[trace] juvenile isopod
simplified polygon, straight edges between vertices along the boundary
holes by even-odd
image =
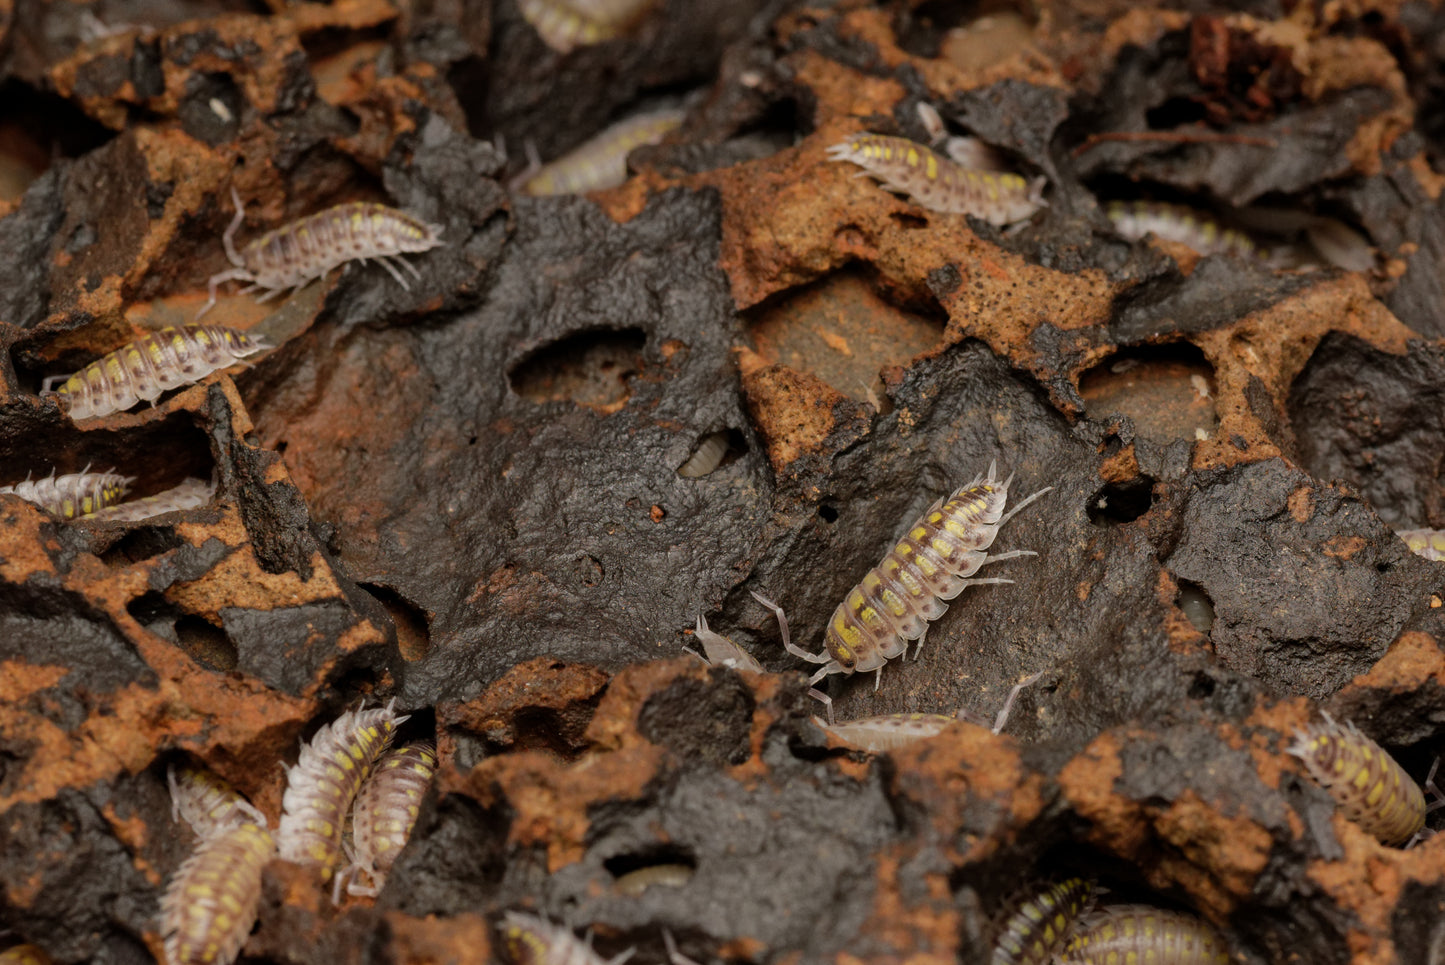
[[[1156,202],[1138,201],[1133,202],[1113,201],[1106,206],[1106,214],[1120,236],[1132,241],[1140,240],[1151,234],[1160,239],[1185,245],[1203,255],[1224,254],[1246,259],[1269,261],[1272,255],[1242,231],[1222,226],[1208,214],[1183,206]]]
[[[220,831],[204,840],[173,876],[161,901],[161,928],[168,965],[228,965],[233,962],[248,937],[257,916],[263,870],[276,851],[272,835],[264,826],[246,822]]]
[[[347,892],[353,895],[376,896],[383,886],[386,876],[409,837],[423,799],[437,768],[435,745],[429,742],[416,742],[394,749],[381,758],[358,793],[353,810],[352,827],[353,854],[351,866],[337,880],[348,879]],[[360,879],[363,874],[369,881],[369,885]]]
[[[876,671],[875,690],[887,660],[905,655],[909,640],[916,640],[915,660],[922,647],[929,622],[940,618],[948,608],[946,603],[970,585],[1012,583],[1008,578],[969,578],[986,564],[1037,553],[1020,549],[994,555],[986,554],[1000,528],[1021,510],[1054,487],[1047,487],[1028,496],[1005,515],[1004,509],[1013,476],[1001,482],[996,479],[996,464],[991,463],[986,477],[980,476],[945,499],[938,500],[879,563],[851,591],[829,619],[823,653],[811,654],[790,641],[786,623],[779,620],[784,646],[789,653],[821,666],[808,681],[811,687],[828,675]],[[833,718],[831,697],[817,693],[826,705],[830,722]]]
[[[92,473],[87,466],[83,472],[56,476],[53,470],[50,476],[36,480],[27,479],[13,485],[0,487],[0,494],[11,494],[39,506],[47,512],[64,519],[72,519],[91,515],[120,501],[129,490],[129,484],[135,479],[112,472]]]
[[[1047,180],[1043,176],[1030,181],[1016,174],[965,168],[924,145],[906,139],[864,132],[827,149],[829,160],[857,164],[868,175],[877,179],[886,190],[911,197],[920,206],[936,212],[968,214],[992,224],[1002,226],[1027,219],[1045,205],[1042,195]]]
[[[361,787],[392,740],[396,727],[408,718],[395,716],[393,699],[386,707],[346,712],[318,731],[309,743],[303,745],[298,762],[287,770],[287,784],[282,803],[283,812],[277,834],[280,856],[284,859],[321,868],[322,880],[328,880],[342,863],[345,819]]]
[[[1120,965],[1134,962],[1151,965],[1228,965],[1229,955],[1223,939],[1209,924],[1190,914],[1159,909],[1144,905],[1119,905],[1099,909],[1083,920],[1057,961],[1062,965]]]
[[[95,512],[89,518],[94,521],[115,522],[134,522],[171,512],[186,510],[202,507],[210,501],[215,491],[213,483],[197,478],[188,478],[176,486],[155,495],[113,504]]]
[[[1397,535],[1405,542],[1412,552],[1428,560],[1440,562],[1445,562],[1445,530],[1417,529],[1415,530],[1399,531]]]
[[[347,261],[372,259],[386,269],[403,288],[409,290],[409,284],[395,266],[402,266],[420,280],[420,272],[400,255],[427,251],[446,244],[439,238],[444,226],[430,224],[396,209],[369,202],[348,202],[303,218],[261,236],[237,251],[233,239],[245,216],[240,195],[233,186],[231,195],[237,211],[223,236],[224,249],[233,267],[209,278],[209,300],[196,316],[197,320],[215,305],[218,285],[234,279],[251,283],[242,293],[264,288],[266,292],[256,300],[261,303],[288,288],[299,290]]]
[[[627,177],[626,158],[634,148],[657,143],[681,125],[686,112],[677,108],[668,108],[634,115],[616,123],[561,157],[545,165],[536,160],[517,179],[522,193],[533,196],[579,194],[611,188],[623,184]]]
[[[964,709],[953,715],[930,713],[903,713],[873,716],[826,725],[815,717],[814,721],[851,745],[873,753],[889,751],[916,741],[936,736],[949,726],[962,720],[989,728],[996,734],[1001,733],[1011,714],[1011,710],[1020,692],[1043,676],[1041,671],[1013,686],[1003,706],[991,722],[977,713]]]
[[[68,377],[45,378],[41,395],[55,395],[73,420],[94,418],[129,409],[143,399],[153,404],[165,391],[198,381],[216,371],[227,369],[249,356],[268,348],[265,342],[233,329],[210,326],[191,325],[180,327],[167,327],[121,347]],[[52,391],[54,382],[63,383]]]
[[[1364,735],[1350,721],[1342,725],[1323,712],[1324,722],[1296,732],[1287,752],[1299,758],[1312,778],[1328,791],[1345,817],[1387,845],[1399,845],[1407,842],[1423,829],[1427,812],[1444,801],[1427,808],[1424,793],[1420,787],[1381,746]],[[1426,785],[1433,785],[1434,768]]]
[[[1065,946],[1080,920],[1093,904],[1096,892],[1094,883],[1082,878],[1072,877],[1050,884],[1028,895],[1016,904],[1002,920],[989,965],[1049,965]]]
[[[228,782],[207,770],[189,765],[168,767],[167,779],[172,801],[172,820],[184,820],[200,838],[205,839],[220,831],[246,823],[251,823],[263,827],[269,825],[266,817],[252,805]]]
[[[518,0],[518,7],[523,16],[548,46],[564,54],[578,47],[594,45],[622,34],[654,4],[656,0]]]
[[[636,948],[630,948],[610,959],[604,959],[568,929],[539,917],[516,911],[507,911],[500,929],[507,958],[515,965],[620,965],[634,954]]]
[[[729,448],[728,432],[714,432],[703,437],[696,450],[684,464],[678,468],[677,473],[682,478],[699,478],[710,474],[720,465]]]
[[[639,896],[651,887],[683,887],[690,881],[695,872],[694,868],[688,865],[676,863],[663,863],[640,868],[619,876],[613,885],[617,891],[633,897]]]
[[[952,136],[947,133],[946,126],[939,112],[928,103],[920,101],[915,110],[930,138],[930,144],[935,147],[941,147],[952,160],[965,168],[982,171],[1005,172],[1007,167],[1003,157],[994,149],[978,138],[962,136]]]

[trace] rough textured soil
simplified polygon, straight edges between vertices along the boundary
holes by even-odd
[[[1000,907],[1028,880],[1088,873],[1121,899],[1192,911],[1219,928],[1239,964],[1445,963],[1445,834],[1389,849],[1346,820],[1284,747],[1321,709],[1354,721],[1421,782],[1445,747],[1445,566],[1412,555],[1394,530],[1445,526],[1445,13],[1424,2],[1143,4],[659,0],[618,38],[563,54],[548,48],[511,0],[264,2],[260,0],[0,0],[0,482],[115,465],[147,496],[195,475],[218,481],[211,505],[141,523],[67,522],[0,495],[0,948],[29,941],[58,962],[145,963],[161,953],[157,902],[193,843],[171,822],[166,766],[191,759],[229,779],[275,822],[297,742],[359,700],[397,700],[407,737],[436,736],[442,765],[410,843],[380,896],[333,903],[309,868],[272,861],[244,961],[280,963],[486,962],[503,911],[524,908],[594,933],[598,951],[664,962],[663,928],[697,961],[984,963]],[[826,684],[838,716],[996,709],[1015,681],[1040,672],[1000,736],[966,722],[889,755],[853,750],[813,722],[819,709],[755,590],[784,605],[795,641],[818,651],[829,614],[913,519],[995,461],[1018,497],[1053,486],[1000,532],[996,548],[1036,550],[983,572],[1014,582],[968,588],[931,628],[920,657]],[[225,292],[206,321],[267,337],[271,351],[148,406],[77,424],[38,389],[146,332],[191,320],[224,258],[232,186],[248,203],[240,242],[346,200],[381,200],[442,226],[446,246],[409,259],[422,276],[404,289],[375,264],[353,264],[287,298]],[[923,209],[824,154],[861,129],[925,141],[921,102],[1048,185],[1048,207],[1015,230]],[[1373,268],[1281,268],[1115,233],[1104,201],[1179,201],[1232,219],[1325,216],[1368,240]],[[682,97],[689,117],[665,142],[633,151],[628,183],[593,195],[527,198],[508,193],[528,143],[552,159],[637,109]],[[761,661],[767,674],[708,667],[684,653],[699,613]],[[698,479],[676,472],[711,433],[726,433],[727,456]]]

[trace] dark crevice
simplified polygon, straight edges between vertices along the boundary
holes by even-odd
[[[631,395],[630,380],[643,370],[646,335],[641,329],[629,328],[620,330],[600,329],[579,332],[536,349],[509,370],[509,379],[513,392],[535,403],[568,402],[608,411],[620,408]]]
[[[1134,521],[1148,512],[1152,505],[1154,480],[1146,475],[1126,482],[1108,484],[1098,490],[1090,497],[1086,510],[1088,517],[1093,524],[1102,526],[1122,524]]]

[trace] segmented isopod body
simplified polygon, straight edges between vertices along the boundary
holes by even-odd
[[[95,512],[89,518],[94,521],[117,522],[133,522],[172,512],[198,508],[207,504],[214,494],[215,489],[213,483],[197,478],[189,478],[176,486],[155,495],[113,504]]]
[[[1423,791],[1385,750],[1358,730],[1353,723],[1340,724],[1327,714],[1323,714],[1325,722],[1297,732],[1287,752],[1301,759],[1311,777],[1328,791],[1345,817],[1387,845],[1397,845],[1407,842],[1423,828],[1427,809]]]
[[[681,478],[700,478],[713,472],[721,463],[729,448],[728,432],[715,432],[703,437],[696,450],[684,464],[676,471]]]
[[[55,395],[73,420],[94,418],[129,409],[143,399],[152,403],[165,391],[199,381],[214,372],[227,369],[244,358],[268,348],[264,341],[233,329],[210,326],[189,325],[161,329],[108,354],[70,376],[52,391],[49,387],[61,377],[46,378],[41,395]]]
[[[631,948],[610,959],[604,959],[568,929],[539,917],[516,911],[507,911],[500,929],[507,958],[516,965],[620,965],[632,956],[636,950]]]
[[[1003,919],[989,965],[1048,965],[1065,946],[1080,920],[1094,903],[1096,888],[1093,882],[1075,877],[1055,882],[1024,897]]]
[[[639,896],[650,887],[684,887],[695,873],[695,869],[689,865],[674,863],[665,863],[642,867],[620,876],[614,884],[615,890],[633,897]]]
[[[864,132],[826,150],[829,160],[855,163],[890,191],[909,196],[920,206],[936,212],[968,214],[995,225],[1006,225],[1029,218],[1045,204],[1041,196],[1047,179],[1040,177],[1030,181],[1016,174],[967,169],[923,145],[906,139]]]
[[[1042,676],[1040,672],[1027,678],[1014,686],[1001,709],[992,721],[973,711],[961,709],[954,715],[927,713],[902,713],[867,717],[839,723],[825,724],[815,717],[814,721],[851,745],[873,753],[886,752],[916,741],[936,736],[950,725],[962,721],[991,729],[994,734],[1001,733],[1009,718],[1012,707],[1019,693]]]
[[[742,669],[757,673],[766,672],[758,660],[729,638],[710,630],[705,617],[698,615],[694,635],[703,648],[705,654],[699,654],[689,648],[684,647],[685,651],[693,654],[711,666],[726,667],[732,669]]]
[[[207,770],[189,765],[168,767],[167,777],[172,801],[172,820],[184,820],[200,838],[204,839],[229,828],[250,822],[265,828],[268,823],[264,815],[252,805],[228,782]]]
[[[12,494],[36,505],[55,516],[65,519],[87,516],[121,501],[134,477],[122,476],[113,472],[93,473],[87,468],[83,472],[58,476],[53,473],[48,477],[33,481],[27,477],[25,481],[9,486],[0,487],[0,494]]]
[[[408,718],[395,715],[393,702],[380,709],[348,711],[320,729],[309,743],[303,745],[297,764],[288,769],[277,841],[281,857],[301,864],[320,866],[323,880],[328,880],[342,863],[344,822],[361,786],[392,741],[396,727]]]
[[[1223,938],[1209,924],[1191,914],[1163,910],[1144,905],[1119,905],[1099,909],[1082,921],[1058,961],[1062,965],[1226,965],[1229,957]]]
[[[161,901],[161,926],[168,965],[228,965],[233,962],[247,938],[256,919],[263,869],[276,851],[271,832],[258,824],[244,823],[223,830],[205,839],[173,876]]]
[[[938,500],[879,563],[851,590],[829,620],[823,653],[811,654],[790,642],[783,623],[783,644],[790,653],[822,666],[810,679],[811,686],[827,675],[876,671],[880,682],[882,669],[888,660],[905,655],[909,640],[918,640],[915,660],[921,649],[929,623],[946,613],[947,603],[968,586],[1014,582],[999,578],[968,579],[985,564],[1037,553],[1020,549],[990,556],[986,552],[1005,523],[1026,506],[1053,488],[1049,486],[1030,495],[1007,513],[1003,512],[1012,478],[999,482],[996,477],[996,464],[991,463],[986,477],[980,476],[945,500]],[[819,694],[825,703],[832,721],[831,699]]]
[[[1445,562],[1445,530],[1419,529],[1398,532],[1399,536],[1405,541],[1412,552],[1429,560],[1440,562]]]
[[[613,125],[565,155],[543,166],[534,173],[524,172],[521,192],[535,196],[566,194],[579,194],[615,187],[624,183],[627,177],[626,158],[635,148],[660,142],[668,133],[680,126],[685,115],[682,109],[671,108],[631,116]]]
[[[420,280],[420,272],[400,255],[424,252],[446,244],[439,238],[444,226],[430,224],[394,208],[375,203],[350,202],[319,212],[262,235],[238,251],[232,239],[244,218],[244,207],[234,187],[231,194],[237,211],[222,240],[232,268],[209,278],[209,301],[196,316],[199,320],[215,303],[218,286],[225,281],[238,280],[251,283],[242,293],[258,289],[267,290],[256,301],[263,302],[288,288],[299,289],[327,274],[330,270],[352,260],[375,260],[407,291],[410,286],[395,266],[405,268]]]
[[[654,4],[656,0],[518,0],[518,7],[523,16],[548,46],[561,53],[567,53],[578,47],[597,44],[622,34]]]
[[[0,965],[51,965],[51,960],[42,949],[34,945],[23,944],[0,951]]]
[[[428,741],[404,745],[387,753],[376,765],[371,775],[361,787],[355,802],[352,824],[354,850],[348,894],[375,896],[384,885],[385,878],[405,844],[416,821],[422,799],[431,783],[437,767],[437,757],[434,745]],[[364,873],[370,880],[369,886],[359,880],[359,873]]]
[[[1118,233],[1131,241],[1142,239],[1150,234],[1164,240],[1185,245],[1204,255],[1221,254],[1269,262],[1271,254],[1243,232],[1222,226],[1209,215],[1184,206],[1146,201],[1113,201],[1106,206],[1106,214]]]

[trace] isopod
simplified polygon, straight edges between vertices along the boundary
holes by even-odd
[[[618,877],[614,884],[615,890],[633,897],[639,896],[650,887],[683,887],[689,882],[695,872],[694,868],[688,865],[676,863],[663,863],[639,868]]]
[[[113,504],[91,514],[89,518],[94,521],[117,522],[135,522],[171,512],[187,510],[202,507],[210,501],[215,491],[214,485],[208,481],[196,478],[188,478],[176,486],[155,495]]]
[[[400,255],[424,252],[446,244],[439,238],[444,226],[430,224],[396,209],[376,203],[352,202],[338,205],[262,235],[237,252],[233,239],[244,218],[244,206],[234,186],[231,194],[237,211],[222,238],[227,257],[234,267],[214,275],[208,280],[209,300],[196,316],[197,320],[215,305],[218,285],[234,279],[251,283],[242,293],[263,289],[267,291],[256,300],[261,303],[288,288],[299,290],[347,261],[373,259],[384,268],[407,291],[409,284],[395,266],[400,265],[420,280],[420,272]]]
[[[636,948],[630,948],[610,959],[604,959],[591,948],[589,943],[581,941],[567,928],[552,923],[543,918],[516,911],[507,911],[500,929],[506,956],[515,965],[620,965],[634,954]]]
[[[179,767],[171,766],[166,773],[172,801],[172,820],[184,820],[200,838],[205,839],[216,833],[241,824],[250,823],[266,828],[268,822],[264,815],[225,780],[205,769],[187,765]]]
[[[385,878],[405,844],[416,821],[421,803],[438,766],[435,746],[429,742],[417,742],[393,749],[380,759],[369,778],[362,785],[355,802],[352,820],[353,853],[351,866],[337,879],[349,878],[347,892],[353,895],[376,896],[384,884]],[[371,884],[361,883],[360,874],[366,874]]]
[[[283,811],[277,834],[280,857],[305,865],[320,866],[323,880],[328,880],[342,862],[344,822],[361,786],[392,741],[396,727],[409,717],[396,717],[393,700],[387,707],[346,712],[321,728],[309,743],[303,744],[298,762],[287,770],[287,784],[282,803]]]
[[[920,101],[917,105],[916,112],[930,138],[930,144],[935,147],[941,146],[946,154],[954,161],[965,168],[983,171],[1004,172],[1008,170],[1002,155],[977,137],[952,136],[947,133],[946,126],[939,112],[928,103]]]
[[[1399,531],[1397,535],[1404,540],[1412,552],[1431,561],[1445,562],[1445,530],[1418,529],[1414,530]]]
[[[829,160],[857,164],[868,175],[877,179],[886,190],[911,197],[920,206],[936,212],[968,214],[995,225],[1003,226],[1029,218],[1045,204],[1042,195],[1047,180],[1042,177],[1028,180],[1016,174],[965,168],[924,145],[906,139],[864,132],[826,149]]]
[[[1409,841],[1423,828],[1427,811],[1445,802],[1438,802],[1428,808],[1421,788],[1380,745],[1364,735],[1351,723],[1339,724],[1329,714],[1321,712],[1325,722],[1296,732],[1287,752],[1301,759],[1311,777],[1328,791],[1345,817],[1387,845],[1399,845]],[[1426,785],[1432,784],[1433,768]]]
[[[168,965],[230,965],[245,942],[256,919],[264,867],[276,852],[272,835],[263,825],[244,823],[223,830],[205,839],[173,876],[161,901],[161,928]]]
[[[987,476],[979,476],[945,500],[939,499],[891,550],[840,603],[829,620],[822,653],[812,654],[791,642],[785,622],[779,620],[784,646],[789,653],[821,666],[809,680],[810,688],[828,675],[876,671],[875,690],[881,681],[881,670],[890,658],[905,656],[909,640],[916,640],[915,660],[921,650],[929,623],[946,613],[947,603],[968,586],[1014,582],[999,578],[969,579],[982,565],[1037,553],[1025,549],[987,555],[999,529],[1021,510],[1053,488],[1047,486],[1024,499],[1007,513],[1003,513],[1013,476],[999,483],[994,462],[990,464]],[[831,697],[817,692],[827,708],[830,724],[833,718]]]
[[[1022,899],[1002,920],[989,965],[1048,965],[1065,946],[1081,918],[1094,903],[1096,891],[1094,883],[1083,878],[1071,877],[1048,885]]]
[[[621,35],[654,4],[656,0],[518,0],[518,7],[523,16],[548,46],[564,54],[580,46],[590,46]]]
[[[1164,240],[1185,245],[1203,255],[1221,254],[1269,262],[1272,253],[1258,246],[1252,238],[1238,230],[1222,226],[1207,214],[1179,205],[1142,201],[1129,202],[1113,201],[1106,206],[1106,214],[1120,236],[1132,241],[1140,240],[1150,234]]]
[[[713,432],[703,437],[696,450],[684,464],[678,468],[677,473],[682,478],[699,478],[710,474],[720,465],[729,448],[728,432]]]
[[[165,391],[201,380],[212,373],[229,368],[241,360],[269,347],[264,341],[230,328],[192,325],[165,328],[123,346],[68,377],[45,378],[41,394],[56,396],[73,420],[94,418],[129,409],[143,399],[153,404]],[[58,381],[63,383],[52,391],[50,386]]]
[[[1193,915],[1141,905],[1120,905],[1102,908],[1089,915],[1080,925],[1057,960],[1060,965],[1121,965],[1132,962],[1150,965],[1228,965],[1229,955],[1223,939],[1210,925]]]
[[[1011,710],[1019,693],[1042,676],[1042,671],[1029,677],[1014,686],[992,722],[969,710],[961,710],[955,715],[928,713],[903,713],[874,716],[825,725],[815,717],[815,722],[849,744],[872,753],[889,751],[916,741],[936,736],[949,726],[962,720],[989,728],[996,734],[1001,733],[1011,714]]]
[[[758,660],[729,638],[715,632],[710,629],[705,618],[699,614],[694,633],[696,639],[702,646],[705,653],[699,654],[690,648],[684,647],[685,651],[692,654],[711,666],[725,667],[736,670],[741,669],[756,673],[766,672]]]
[[[0,494],[11,494],[39,506],[47,512],[64,519],[88,516],[120,501],[129,489],[129,485],[134,478],[110,472],[92,473],[87,466],[82,472],[56,476],[53,470],[50,476],[36,480],[27,479],[17,484],[0,487]]]
[[[545,165],[535,160],[517,179],[522,193],[534,196],[565,194],[579,194],[611,188],[623,184],[627,177],[626,158],[634,148],[657,143],[682,123],[685,112],[678,108],[668,108],[634,115],[616,123],[561,157]]]

